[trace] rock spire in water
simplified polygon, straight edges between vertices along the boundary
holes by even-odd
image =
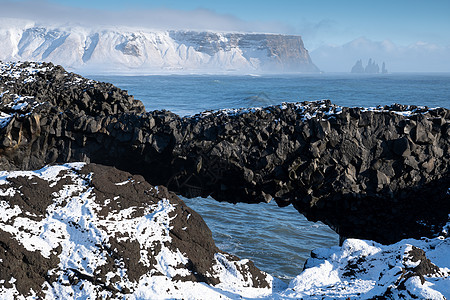
[[[351,70],[351,73],[359,73],[372,74],[376,74],[380,73],[380,68],[378,64],[371,58],[369,58],[368,64],[364,67],[361,59],[357,61]],[[387,71],[385,64],[385,62],[383,62],[381,70],[381,73],[385,74]]]

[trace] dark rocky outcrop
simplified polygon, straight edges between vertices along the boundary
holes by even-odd
[[[222,252],[215,246],[211,232],[201,217],[174,194],[163,187],[155,188],[145,181],[143,177],[101,165],[76,163],[50,167],[36,171],[2,173],[0,184],[0,297],[33,295],[37,298],[77,299],[87,297],[120,299],[132,294],[138,298],[142,290],[154,293],[159,297],[178,298],[176,289],[183,290],[183,282],[188,283],[193,290],[199,289],[196,283],[201,282],[227,289],[227,285],[258,288],[268,291],[272,284],[272,277],[260,271],[248,260],[240,260],[235,256]],[[233,274],[228,276],[225,270]]]
[[[363,67],[363,65],[362,60],[358,60],[352,68],[350,73],[357,73],[362,74],[360,73],[371,74],[379,74],[380,72],[380,68],[378,64],[373,60],[370,58],[366,67]],[[381,73],[384,74],[388,73],[385,62],[383,62],[382,65],[381,69]]]
[[[151,184],[167,186],[171,190],[189,197],[210,195],[219,201],[258,203],[273,199],[281,206],[292,204],[310,220],[325,222],[343,237],[365,238],[385,243],[390,243],[408,237],[434,236],[447,221],[450,210],[449,179],[450,111],[444,108],[430,109],[422,107],[396,105],[371,109],[337,107],[328,101],[292,103],[258,109],[206,112],[192,117],[182,118],[167,111],[144,112],[142,104],[115,87],[87,80],[51,65],[32,66],[46,69],[30,74],[25,65],[18,66],[4,65],[0,84],[2,120],[0,169],[35,169],[48,164],[75,161],[83,161],[115,166],[120,169],[143,175]]]
[[[365,71],[365,70],[363,66],[362,60],[358,60],[352,68],[351,71],[351,73],[364,73]]]

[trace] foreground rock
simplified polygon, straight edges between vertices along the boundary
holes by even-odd
[[[0,299],[22,298],[31,299],[82,299],[86,298],[139,299],[183,298],[200,299],[234,299],[251,298],[274,299],[321,299],[326,298],[401,299],[413,297],[432,299],[450,298],[449,223],[443,236],[434,239],[404,240],[394,245],[384,246],[374,242],[351,239],[345,241],[342,247],[315,250],[305,266],[305,271],[291,281],[288,288],[277,286],[271,276],[257,270],[249,260],[242,260],[218,250],[211,238],[211,233],[199,215],[185,206],[183,202],[164,188],[150,186],[143,178],[108,167],[92,164],[74,163],[33,171],[0,172]]]
[[[438,238],[417,240],[411,239],[403,240],[395,244],[386,246],[371,241],[352,239],[346,240],[342,246],[329,249],[317,249],[312,252],[312,257],[306,262],[304,271],[289,283],[289,288],[279,294],[282,299],[443,299],[450,299],[450,238],[442,236]]]
[[[124,298],[130,299],[185,298],[208,299],[228,296],[235,297],[242,295],[249,297],[260,296],[271,292],[272,277],[260,271],[249,260],[241,260],[216,248],[210,231],[200,216],[189,208],[177,197],[162,187],[153,187],[140,177],[108,167],[92,164],[75,163],[45,168],[37,171],[0,172],[0,299],[20,297],[61,299],[80,298]]]
[[[371,239],[383,243],[392,243],[408,237],[435,236],[447,221],[450,210],[450,199],[446,189],[450,186],[450,110],[443,108],[429,109],[422,107],[396,105],[371,109],[338,107],[326,101],[282,105],[244,110],[229,110],[205,113],[191,117],[182,118],[167,111],[144,112],[143,105],[121,90],[111,85],[88,80],[49,64],[1,64],[0,169],[37,169],[47,164],[83,161],[115,166],[120,169],[143,175],[151,184],[167,186],[171,190],[189,197],[210,195],[220,201],[256,203],[274,199],[281,206],[292,204],[309,219],[326,223],[343,237]]]

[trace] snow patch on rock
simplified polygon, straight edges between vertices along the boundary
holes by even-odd
[[[13,274],[0,285],[0,298],[20,297],[26,299],[47,298],[72,299],[106,297],[134,299],[151,298],[185,298],[206,299],[217,298],[258,297],[272,293],[270,288],[252,288],[251,275],[243,276],[249,260],[241,261],[229,258],[223,254],[216,254],[216,264],[212,267],[214,277],[219,279],[220,284],[213,286],[205,283],[180,279],[191,274],[191,270],[186,267],[190,259],[178,249],[173,249],[171,233],[174,220],[183,216],[174,213],[177,204],[164,197],[156,203],[119,209],[107,208],[112,204],[111,199],[99,199],[92,184],[94,174],[81,172],[85,163],[71,163],[58,166],[51,166],[35,171],[0,172],[0,196],[6,200],[0,201],[0,229],[8,234],[29,252],[39,253],[44,260],[57,261],[53,268],[47,271],[48,279],[43,282],[40,290],[31,290],[26,294],[20,293],[18,283]],[[27,180],[32,184],[44,180],[48,186],[58,190],[51,194],[51,202],[42,214],[27,212],[27,206],[13,197],[22,193],[22,186],[13,185],[14,180]],[[143,268],[149,270],[137,279],[133,279],[125,257],[119,255],[121,247],[132,247],[138,245],[140,257],[136,268]],[[120,197],[115,197],[115,203],[120,206]],[[155,188],[150,188],[149,192],[160,192]],[[267,280],[272,283],[272,277],[267,274]]]
[[[421,299],[447,299],[450,295],[450,259],[448,254],[450,250],[450,239],[441,238],[416,240],[412,239],[403,240],[393,245],[383,245],[372,241],[353,239],[346,240],[342,246],[328,249],[317,249],[312,252],[312,257],[305,263],[305,270],[290,283],[289,288],[279,294],[282,298],[293,299],[299,298],[304,299],[345,299],[349,298],[368,299],[379,297],[391,299],[399,299],[413,297],[417,297]],[[416,255],[423,252],[422,261]],[[422,267],[426,259],[428,263],[427,268]]]

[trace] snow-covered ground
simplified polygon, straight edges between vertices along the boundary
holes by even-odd
[[[289,288],[279,294],[281,298],[294,299],[373,299],[377,298],[398,299],[445,299],[450,297],[450,238],[438,237],[440,238],[418,240],[410,239],[404,240],[392,245],[383,245],[370,241],[354,239],[347,239],[342,246],[329,249],[318,249],[312,252],[312,256],[305,265],[305,270],[289,283]]]
[[[106,275],[106,282],[101,284],[120,290],[127,289],[133,291],[126,299],[182,298],[187,299],[348,299],[370,299],[378,297],[396,299],[412,298],[427,299],[441,299],[450,298],[450,240],[447,236],[450,224],[444,228],[442,236],[430,239],[424,238],[420,240],[408,239],[392,245],[383,245],[370,241],[351,239],[346,240],[342,247],[315,250],[305,266],[305,270],[286,286],[268,275],[267,280],[272,282],[272,288],[251,288],[251,282],[237,270],[246,267],[247,260],[232,262],[224,253],[216,253],[214,270],[221,283],[215,286],[197,282],[173,280],[176,275],[185,276],[190,272],[184,267],[188,260],[185,254],[166,246],[172,241],[169,233],[173,218],[174,204],[167,199],[142,207],[131,207],[120,210],[111,210],[105,216],[103,208],[118,198],[98,200],[90,184],[93,175],[80,173],[84,163],[72,163],[59,166],[48,167],[35,171],[0,172],[0,229],[8,233],[28,251],[37,251],[45,258],[49,259],[56,254],[60,261],[54,269],[48,270],[48,275],[58,279],[50,283],[45,281],[42,286],[45,298],[70,298],[103,297],[111,295],[110,291],[101,288],[91,280],[84,280],[74,283],[71,277],[75,271],[87,278],[95,276],[100,268],[109,263],[107,247],[114,237],[121,243],[133,241],[140,245],[140,264],[150,267],[150,260],[155,259],[154,267],[136,281],[130,279],[124,263],[117,257],[115,269]],[[58,191],[51,194],[52,200],[45,211],[45,215],[41,216],[10,199],[22,194],[21,188],[14,187],[10,182],[20,177],[28,179],[32,184],[38,180],[45,180],[50,188],[59,187]],[[15,284],[17,280],[12,273],[9,279],[0,281],[0,298],[26,298],[20,295]],[[133,182],[122,181],[114,184],[121,187]],[[38,299],[37,293],[31,293],[26,299]],[[6,288],[5,281],[12,287]],[[156,254],[155,247],[161,247]]]
[[[214,286],[199,282],[179,280],[173,278],[187,276],[192,272],[184,266],[189,263],[189,258],[178,249],[170,247],[172,239],[169,233],[173,228],[172,222],[174,218],[185,218],[174,213],[178,204],[164,198],[153,204],[149,203],[143,207],[133,206],[123,209],[113,209],[113,200],[119,207],[124,204],[118,196],[113,199],[98,199],[91,184],[93,174],[82,174],[83,163],[72,163],[59,166],[48,167],[35,171],[0,172],[0,231],[8,234],[24,248],[23,253],[40,253],[42,261],[58,261],[57,265],[47,271],[47,280],[43,281],[41,288],[42,292],[33,290],[26,296],[18,294],[24,274],[10,273],[8,266],[3,269],[0,282],[0,299],[41,299],[80,299],[112,297],[122,298],[126,294],[127,299],[150,299],[173,298],[203,299],[236,298],[242,296],[250,298],[265,296],[271,293],[271,288],[254,288],[252,283],[253,277],[246,271],[248,260],[237,261],[225,253],[216,253],[211,277],[218,278],[220,282]],[[57,189],[50,195],[51,201],[41,216],[27,193],[22,188],[11,184],[18,178],[24,178],[32,185],[44,180],[50,188]],[[136,280],[132,279],[127,261],[131,258],[117,254],[125,251],[113,249],[122,245],[131,247],[137,243],[140,249],[139,266],[135,268],[149,268],[146,272]],[[115,184],[124,185],[139,184],[134,181],[126,182],[121,181]],[[265,279],[271,284],[273,278],[268,274]],[[158,187],[146,193],[158,193]],[[7,263],[0,258],[0,264]],[[189,224],[189,214],[185,223]]]

